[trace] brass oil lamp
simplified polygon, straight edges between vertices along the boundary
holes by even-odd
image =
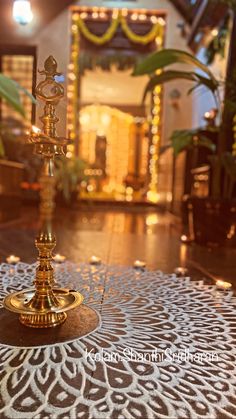
[[[33,127],[30,136],[30,141],[35,144],[35,151],[43,157],[43,169],[41,177],[40,208],[41,229],[35,241],[35,244],[39,254],[34,283],[34,288],[25,290],[7,295],[4,301],[5,308],[20,315],[19,318],[20,322],[26,326],[37,328],[47,328],[56,326],[61,324],[66,320],[67,316],[66,311],[73,309],[81,304],[83,300],[83,296],[78,292],[55,287],[54,270],[52,263],[52,253],[56,245],[56,239],[52,231],[51,223],[54,209],[55,181],[53,174],[54,157],[57,156],[65,155],[67,140],[57,136],[56,129],[56,124],[59,120],[55,113],[56,107],[59,102],[64,96],[64,89],[62,85],[54,79],[61,74],[57,72],[57,63],[53,57],[49,56],[44,64],[44,70],[38,72],[45,76],[45,80],[41,81],[36,88],[36,94],[37,98],[44,102],[44,113],[40,118],[43,126],[42,130]]]

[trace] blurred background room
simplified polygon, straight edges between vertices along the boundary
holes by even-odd
[[[236,94],[235,90],[236,56],[234,45],[236,19],[233,1],[183,0],[81,1],[59,0],[0,0],[0,75],[19,83],[20,109],[4,80],[0,78],[0,256],[2,261],[14,253],[24,262],[34,261],[36,252],[32,243],[38,224],[38,211],[42,186],[42,158],[34,152],[34,146],[29,140],[29,130],[42,128],[43,107],[39,100],[35,101],[29,94],[33,95],[46,59],[52,55],[57,61],[59,74],[54,79],[64,87],[65,96],[56,106],[57,135],[67,138],[67,156],[55,159],[55,182],[52,194],[56,206],[54,222],[58,238],[58,252],[75,261],[87,261],[94,253],[108,263],[132,264],[135,259],[145,260],[150,269],[159,268],[169,272],[178,267],[192,269],[214,278],[223,277],[233,281],[235,246],[236,207],[235,198],[236,165],[235,158]]]

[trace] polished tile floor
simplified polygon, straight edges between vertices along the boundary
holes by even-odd
[[[55,252],[63,254],[70,260],[77,262],[86,262],[93,254],[101,257],[103,262],[109,264],[132,265],[135,259],[145,260],[149,269],[159,269],[169,273],[173,271],[177,266],[184,266],[188,268],[191,275],[197,278],[205,277],[222,278],[236,283],[236,249],[205,248],[194,244],[186,245],[180,243],[181,225],[177,218],[167,213],[158,212],[153,208],[136,208],[128,210],[122,209],[99,209],[95,205],[73,210],[62,208],[56,208],[54,226],[57,237],[57,246]],[[31,206],[22,208],[22,216],[18,220],[0,225],[0,260],[4,261],[7,255],[14,254],[20,256],[21,260],[27,262],[35,262],[36,252],[34,245],[34,238],[38,228],[38,220],[37,209]]]

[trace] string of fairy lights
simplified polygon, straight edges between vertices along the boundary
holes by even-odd
[[[115,35],[119,26],[126,36],[131,42],[142,45],[146,45],[151,42],[155,41],[158,49],[162,48],[164,43],[165,29],[165,19],[147,10],[133,10],[130,12],[126,9],[111,9],[95,7],[92,8],[81,7],[72,9],[71,18],[71,57],[68,72],[68,115],[67,120],[68,136],[71,140],[76,141],[79,130],[79,71],[80,37],[82,36],[92,43],[99,46],[103,45],[110,41]],[[151,136],[149,151],[149,163],[148,167],[149,175],[149,189],[147,195],[148,200],[155,202],[158,200],[158,193],[157,189],[158,181],[158,167],[161,136],[161,130],[162,88],[158,85],[153,92],[153,103],[150,122]],[[91,32],[86,24],[87,20],[111,21],[111,23],[105,33],[99,36]],[[136,21],[143,22],[150,22],[152,25],[151,29],[147,34],[141,35],[137,35],[131,28],[129,24]],[[71,155],[73,154],[74,146],[69,146]]]
[[[80,35],[78,27],[74,22],[74,19],[72,15],[71,35],[72,39],[71,46],[71,55],[70,62],[68,70],[68,89],[67,96],[68,100],[67,117],[67,122],[68,136],[73,142],[76,138],[77,125],[78,113],[78,87],[79,65],[79,59],[80,39]]]
[[[160,150],[161,138],[161,112],[162,90],[163,90],[161,86],[156,86],[153,93],[153,103],[151,119],[151,142],[149,150],[150,159],[149,160],[149,177],[150,175],[149,190],[147,196],[150,201],[154,202],[158,202],[158,192],[157,188],[158,182],[158,178],[159,170],[158,172]]]

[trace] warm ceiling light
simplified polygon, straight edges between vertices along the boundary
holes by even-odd
[[[137,20],[138,18],[138,14],[137,13],[133,13],[131,16],[132,21],[133,20]]]
[[[166,22],[165,21],[162,17],[159,17],[157,21],[158,21],[158,22],[161,26],[165,26]]]
[[[107,16],[105,12],[100,12],[99,15],[99,17],[104,19],[104,18],[108,17]]]
[[[26,25],[31,22],[33,18],[33,14],[31,9],[31,5],[29,0],[14,0],[13,7],[13,19],[18,23],[22,25]]]
[[[147,19],[147,18],[146,14],[140,14],[139,16],[139,20],[143,21]]]
[[[217,28],[213,28],[211,31],[211,35],[214,37],[217,37],[219,33],[218,29]]]
[[[151,16],[151,18],[150,19],[153,24],[157,23],[158,19],[156,16]]]
[[[82,12],[81,14],[80,12],[80,16],[82,19],[86,19],[88,17],[88,13],[86,12]]]

